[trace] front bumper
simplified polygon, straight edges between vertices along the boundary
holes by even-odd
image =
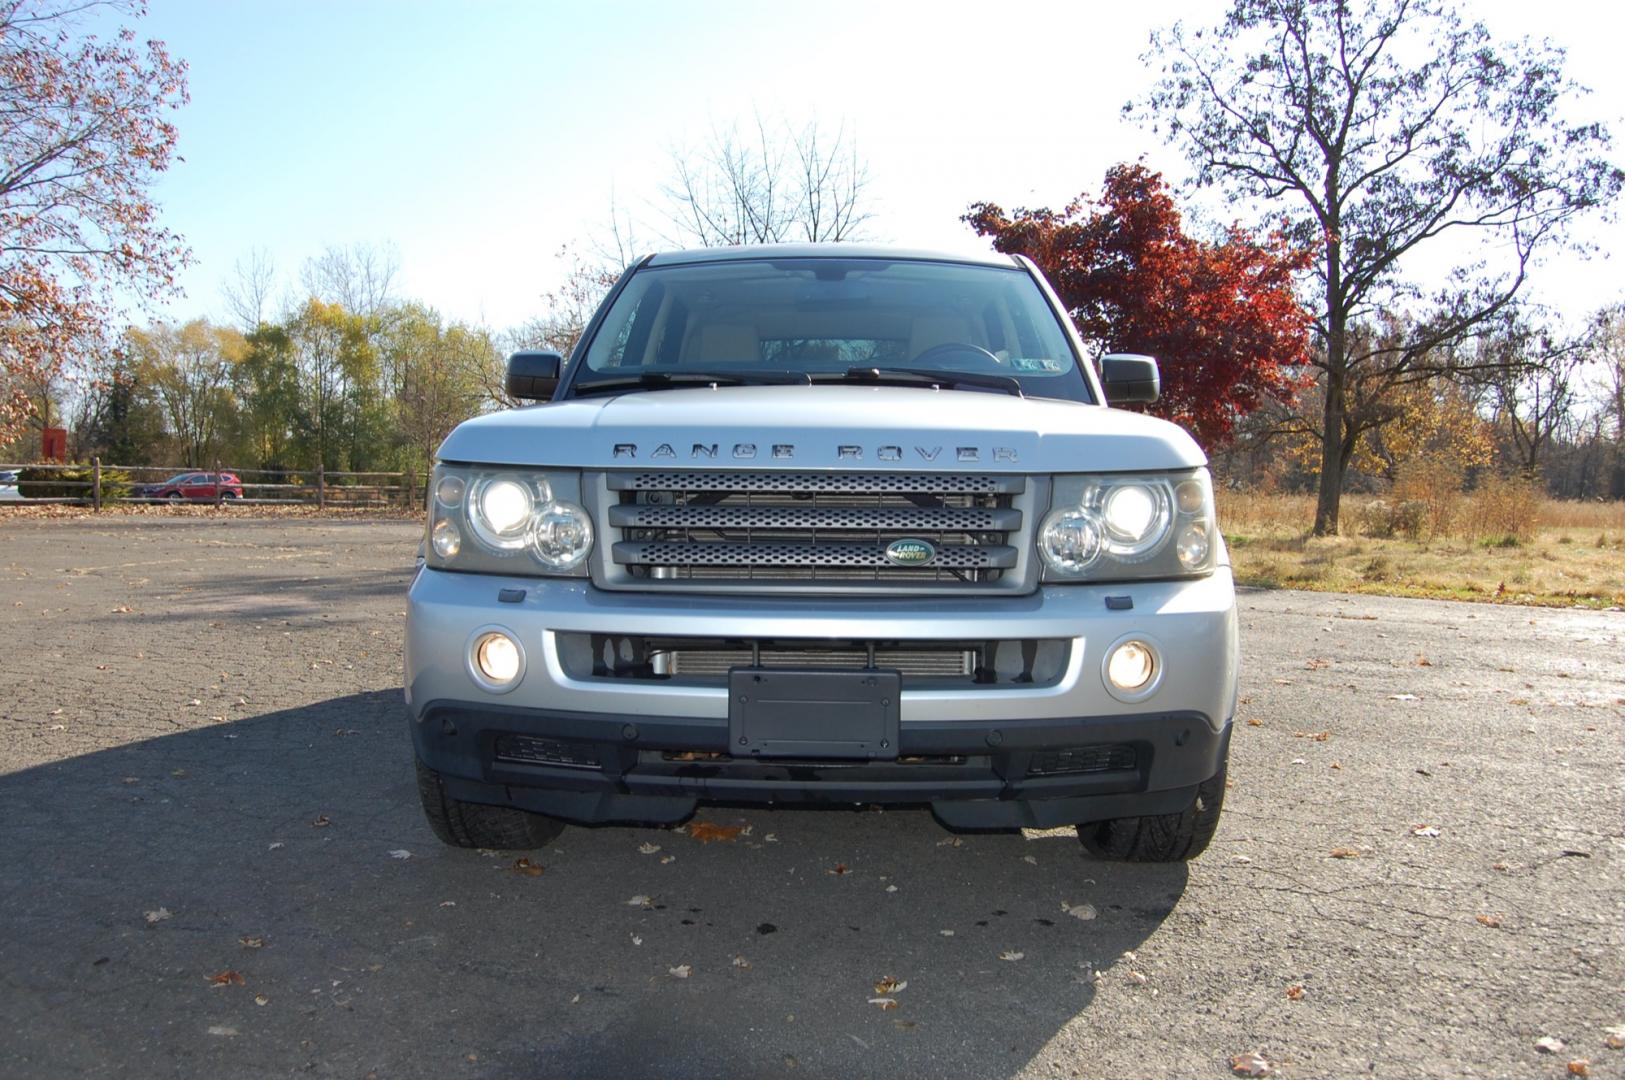
[[[411,586],[406,653],[406,688],[416,751],[425,764],[442,774],[453,799],[516,806],[579,822],[682,820],[700,800],[802,803],[928,803],[950,826],[1040,827],[1183,809],[1225,762],[1237,679],[1236,614],[1229,570],[1195,581],[1045,587],[1030,596],[955,598],[700,597],[599,591],[584,581],[456,574],[424,569]],[[1050,686],[902,689],[896,761],[849,762],[730,759],[726,687],[571,677],[557,654],[558,635],[567,633],[817,639],[1049,638],[1071,642],[1065,670]],[[1151,697],[1126,705],[1107,692],[1101,671],[1106,648],[1130,633],[1154,641],[1165,662],[1162,680]],[[477,632],[502,627],[520,644],[525,665],[518,685],[503,694],[484,689],[469,672],[468,653]],[[557,760],[520,760],[500,749],[511,735],[544,740]],[[525,591],[517,603],[498,600],[503,589]]]

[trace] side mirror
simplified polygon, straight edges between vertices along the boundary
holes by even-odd
[[[508,360],[505,384],[507,393],[512,397],[523,400],[542,401],[550,399],[560,379],[563,357],[557,352],[546,350],[526,350],[513,353]]]
[[[1107,354],[1101,361],[1102,377],[1108,404],[1113,405],[1132,403],[1153,403],[1160,395],[1160,376],[1157,362],[1154,357],[1132,354]]]

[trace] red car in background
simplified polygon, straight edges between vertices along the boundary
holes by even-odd
[[[135,494],[137,498],[164,500],[172,502],[195,501],[213,502],[216,496],[217,478],[220,496],[224,501],[244,498],[243,484],[235,473],[190,472],[175,475],[159,483],[143,485],[136,489]]]

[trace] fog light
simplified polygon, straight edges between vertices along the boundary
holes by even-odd
[[[474,651],[475,663],[481,674],[492,683],[502,685],[512,683],[519,674],[521,662],[518,646],[509,636],[499,632],[490,632],[479,638]]]
[[[435,523],[431,535],[431,542],[436,555],[444,559],[454,558],[460,552],[461,542],[461,535],[455,524],[449,520],[443,519]]]
[[[1156,655],[1147,643],[1136,640],[1129,640],[1119,645],[1111,652],[1106,665],[1106,675],[1113,688],[1128,694],[1136,693],[1148,687],[1156,674]]]

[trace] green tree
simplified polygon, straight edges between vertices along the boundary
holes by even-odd
[[[1452,347],[1513,305],[1537,253],[1567,242],[1574,218],[1615,198],[1625,175],[1606,159],[1610,136],[1601,124],[1569,122],[1560,111],[1577,92],[1563,74],[1563,52],[1549,45],[1495,43],[1481,23],[1467,24],[1442,0],[1236,0],[1219,27],[1188,33],[1181,24],[1153,36],[1149,59],[1163,64],[1163,78],[1131,112],[1163,125],[1197,168],[1199,184],[1215,184],[1271,222],[1285,216],[1292,239],[1316,249],[1317,353],[1322,402],[1316,534],[1336,532],[1344,474],[1361,436],[1346,411],[1355,384],[1373,369],[1390,388],[1434,377],[1433,363],[1460,363],[1472,353]],[[1408,336],[1388,353],[1361,348],[1350,327],[1363,316],[1381,309],[1413,312]],[[1436,296],[1427,297],[1401,274],[1415,253],[1467,251]]]
[[[235,387],[241,407],[239,418],[242,433],[254,464],[262,468],[281,469],[290,466],[289,454],[295,429],[300,419],[300,390],[291,337],[282,326],[262,323],[246,340],[244,356],[235,369]]]
[[[184,465],[191,468],[210,468],[235,427],[238,405],[233,389],[233,370],[247,349],[241,333],[198,319],[177,327],[160,322],[145,330],[132,328],[125,333],[125,348],[136,358],[139,383],[150,388],[163,410],[168,428],[174,437]]]
[[[306,460],[332,470],[364,467],[372,462],[373,450],[366,445],[370,437],[382,435],[385,424],[379,413],[377,354],[369,340],[367,320],[339,306],[311,298],[286,325],[298,387],[300,407],[296,422],[296,441],[309,449]]]
[[[454,426],[478,411],[483,395],[479,372],[495,367],[499,361],[496,348],[487,331],[460,324],[443,325],[439,314],[420,304],[402,304],[393,309],[383,321],[381,344],[385,368],[394,373],[393,404],[402,466],[425,469],[433,459],[435,449]]]

